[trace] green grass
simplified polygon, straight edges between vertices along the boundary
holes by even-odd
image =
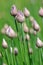
[[[33,50],[33,54],[32,55],[31,54],[29,59],[29,55],[28,54],[27,44],[25,43],[25,45],[23,46],[23,44],[24,42],[22,42],[17,39],[13,39],[13,43],[10,38],[7,37],[6,35],[2,35],[1,32],[0,32],[0,52],[2,52],[3,53],[3,58],[0,58],[0,65],[2,65],[2,62],[4,62],[7,63],[7,65],[43,65],[43,48],[40,49],[38,49],[35,47],[35,44],[36,44],[36,36],[32,35],[30,36],[31,37],[30,43]],[[38,12],[41,6],[43,7],[43,5],[42,5],[42,0],[0,0],[0,31],[1,31],[2,28],[6,22],[9,25],[16,31],[16,26],[15,26],[15,23],[14,23],[15,21],[14,21],[14,17],[13,17],[10,15],[10,10],[12,5],[15,4],[17,6],[17,8],[23,11],[24,7],[27,7],[29,9],[30,13],[36,20],[39,23],[41,29],[40,33],[37,34],[37,35],[43,41],[43,20],[42,20],[43,18],[42,18],[39,16]],[[15,57],[15,55],[11,55],[9,51],[9,48],[6,50],[2,48],[2,39],[5,38],[8,43],[9,46],[11,46],[12,45],[13,48],[16,46],[19,49],[19,53],[17,57]],[[28,24],[29,27],[29,24],[28,21],[29,21],[29,18],[26,23]],[[22,33],[19,33],[19,37]],[[21,29],[19,31],[22,32]],[[8,52],[6,53],[6,51]],[[24,51],[24,50],[26,50]],[[24,52],[26,52],[24,53]],[[18,27],[19,27],[19,26]],[[33,41],[34,40],[34,41]],[[41,56],[42,56],[42,57]],[[25,58],[24,58],[25,57]]]

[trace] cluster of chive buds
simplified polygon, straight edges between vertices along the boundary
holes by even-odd
[[[30,39],[30,35],[28,34],[34,34],[36,36],[38,31],[39,33],[40,31],[40,27],[36,20],[35,20],[33,16],[30,15],[30,11],[26,8],[25,7],[23,12],[19,10],[16,9],[18,8],[14,5],[12,5],[10,14],[15,18],[15,20],[19,21],[15,23],[19,23],[18,22],[22,24],[22,26],[24,33],[26,33],[24,37],[25,40],[29,41]],[[1,28],[1,33],[6,35],[11,38],[13,38],[18,37],[18,33],[13,30],[12,27],[7,24],[6,23],[2,29]],[[36,44],[37,47],[39,48],[43,47],[43,43],[39,37],[37,37]],[[15,54],[15,56],[18,55],[18,48],[16,47],[14,47],[14,49],[11,47],[10,48],[10,52]],[[8,45],[5,39],[3,38],[2,42],[2,46],[4,49],[8,48]],[[25,19],[29,17],[29,19],[32,25],[32,28],[29,28],[26,23],[25,20]],[[39,10],[39,14],[38,12],[39,16],[43,17],[43,10],[42,6]],[[33,52],[33,50],[30,46],[30,42],[29,45],[29,53],[32,54]],[[0,52],[0,58],[2,56]],[[3,63],[3,65],[7,65],[5,64]],[[13,51],[11,50],[13,49]]]

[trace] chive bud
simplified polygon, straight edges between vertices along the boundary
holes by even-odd
[[[30,39],[30,37],[27,33],[25,36],[25,39],[29,41]]]
[[[20,11],[18,11],[16,16],[15,18],[19,23],[23,23],[21,22],[25,21],[25,19],[24,14]]]
[[[17,49],[15,46],[14,51],[15,56],[18,55],[18,47]]]
[[[29,48],[29,54],[32,54],[33,52],[32,48]]]
[[[37,23],[35,19],[33,22],[33,29],[37,31],[40,31],[40,27],[38,23]]]
[[[2,47],[6,49],[8,46],[8,45],[4,38],[3,37],[2,46]]]
[[[28,33],[29,31],[28,27],[25,22],[24,24],[23,22],[23,28],[25,33]]]
[[[7,35],[12,38],[13,37],[17,37],[17,33],[15,32],[14,31],[11,27],[10,25],[6,31],[6,35]]]
[[[38,37],[37,39],[36,46],[40,48],[43,47],[43,43]]]
[[[1,30],[2,35],[3,34],[5,34],[5,29],[3,27]]]
[[[25,17],[29,17],[30,15],[30,13],[28,9],[26,8],[24,8],[24,13]]]
[[[41,7],[39,11],[39,14],[42,18],[43,16],[43,8]]]
[[[15,5],[12,5],[11,10],[11,12],[10,12],[12,16],[15,16],[17,13],[17,9]]]

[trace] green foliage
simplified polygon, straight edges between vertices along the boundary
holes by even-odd
[[[43,48],[40,49],[40,48],[36,48],[35,45],[36,44],[36,37],[38,36],[43,41],[43,18],[40,17],[38,12],[39,12],[40,7],[43,7],[42,0],[0,0],[0,52],[2,52],[2,55],[4,57],[0,58],[0,65],[2,65],[2,62],[6,63],[7,65],[43,65]],[[4,24],[6,24],[6,23],[11,26],[14,30],[17,31],[17,29],[16,29],[15,20],[14,17],[10,15],[11,6],[14,4],[17,6],[17,8],[23,11],[23,9],[26,7],[26,8],[28,8],[29,11],[30,11],[31,16],[33,16],[40,26],[40,25],[41,31],[37,33],[37,36],[34,36],[34,35],[30,35],[31,40],[29,42],[25,41],[24,39],[23,42],[22,41],[19,41],[19,39],[18,38],[11,39],[5,35],[4,35],[1,33],[1,30],[3,28]],[[19,50],[18,55],[15,57],[15,55],[14,54],[10,54],[10,48],[9,48],[11,45],[14,48],[14,47],[17,47],[18,49]],[[9,46],[8,49],[4,49],[2,48],[2,39],[5,38]],[[21,30],[22,28],[21,27],[22,27],[22,25],[18,23],[17,25],[19,29],[18,37],[20,37],[20,35],[23,35],[22,37],[24,37],[25,34],[23,33],[23,30]],[[28,53],[28,46],[27,47],[28,43],[30,43],[31,46],[33,50],[33,54],[31,55]],[[31,26],[29,22],[29,18],[26,19],[26,22],[28,26],[28,27]],[[14,41],[12,42],[12,40]],[[19,26],[18,25],[19,25]],[[23,44],[24,43],[24,44]]]

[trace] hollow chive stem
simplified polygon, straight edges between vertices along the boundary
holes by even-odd
[[[13,61],[12,52],[11,54],[11,59],[12,65],[14,64]]]
[[[10,65],[10,62],[8,54],[7,49],[5,49],[6,56],[8,61],[8,65]]]
[[[41,53],[39,48],[38,50],[39,54],[39,65],[42,65],[41,57]]]
[[[41,48],[41,55],[42,65],[43,65],[43,50],[42,52],[43,48]],[[42,19],[42,25],[43,23],[43,17]],[[42,28],[43,28],[43,27],[42,26]]]
[[[42,47],[40,51],[41,51],[41,59],[42,63],[41,64],[43,65],[43,55],[42,51],[43,53],[42,49],[43,51]]]
[[[26,64],[28,65],[28,63],[26,59],[28,58],[26,56],[27,54],[26,42],[24,37],[25,37],[24,31],[21,23],[21,30],[23,42],[24,48],[24,59]]]
[[[19,65],[19,61],[18,57],[15,56],[16,64]]]
[[[2,57],[3,55],[2,62],[5,62],[6,61],[4,52],[2,52]]]
[[[10,56],[11,54],[11,59],[12,65],[14,64],[13,61],[13,56],[11,52]],[[11,47],[13,43],[13,39],[11,39]]]
[[[22,47],[20,39],[19,30],[18,26],[18,22],[15,20],[15,24],[18,35],[18,42],[20,50],[21,60],[22,58],[22,64],[23,62],[23,56],[22,51]]]

